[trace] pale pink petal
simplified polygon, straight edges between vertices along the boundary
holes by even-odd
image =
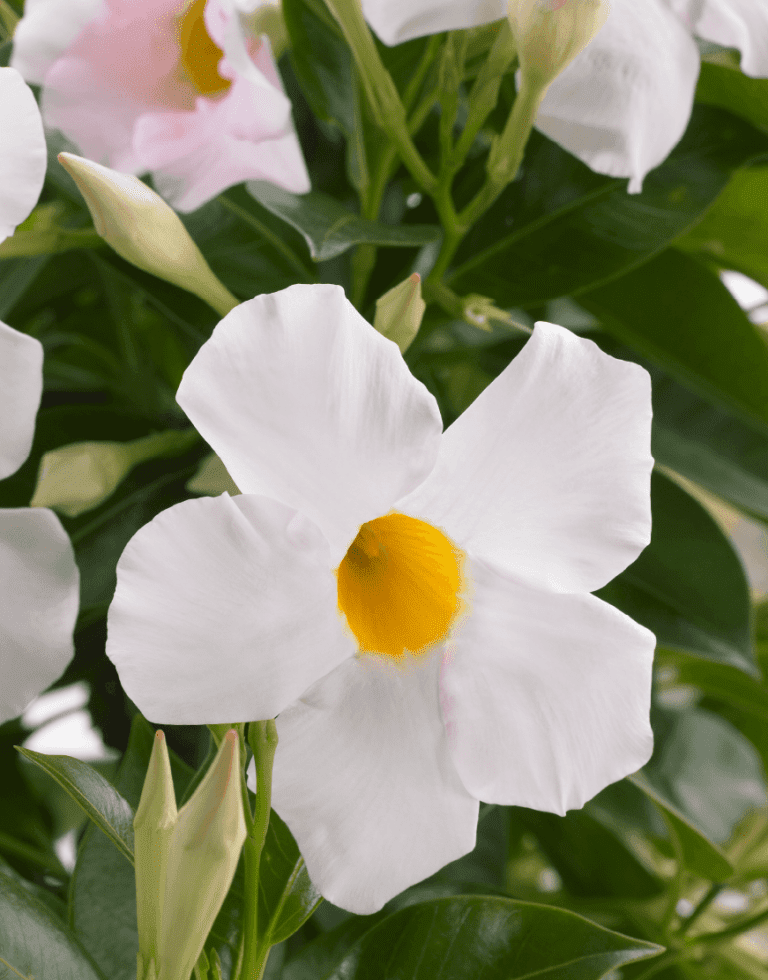
[[[56,515],[48,509],[0,509],[0,723],[16,716],[61,675],[73,655],[73,631],[78,612],[79,577],[71,544]]]
[[[92,19],[97,17],[104,8],[104,0],[24,0],[24,14],[14,30],[11,66],[15,68],[31,83],[42,84],[47,71]]]
[[[33,440],[36,417],[42,395],[43,379],[42,373],[43,349],[39,341],[0,322],[0,421],[0,480],[8,477],[22,465],[29,455]]]
[[[420,487],[393,508],[440,526],[457,545],[494,562],[526,581],[554,591],[594,591],[629,565],[650,540],[651,407],[649,374],[641,367],[603,354],[595,344],[555,325],[539,322],[523,350],[444,434],[437,465]]]
[[[555,79],[544,98],[536,120],[536,128],[599,173],[630,178],[629,192],[639,192],[646,174],[663,161],[681,138],[690,116],[699,68],[699,54],[692,37],[663,0],[612,0],[607,22],[580,55]]]
[[[418,37],[445,31],[479,26],[506,17],[506,3],[502,0],[449,0],[445,3],[438,0],[362,0],[363,11],[366,19],[381,40],[388,45],[394,45]]]
[[[471,612],[447,645],[441,678],[441,701],[453,759],[467,790],[483,801],[564,814],[569,809],[578,808],[606,786],[643,767],[652,753],[653,737],[649,721],[654,635],[619,611],[591,595],[568,595],[545,593],[509,579],[486,563],[470,560],[470,575],[474,591]]]
[[[132,538],[117,564],[117,589],[109,611],[107,653],[116,666],[125,691],[152,722],[176,724],[232,723],[273,717],[314,682],[355,652],[355,645],[344,626],[337,605],[336,584],[325,539],[311,521],[274,500],[244,495],[232,498],[225,496],[186,501],[161,513]]]
[[[390,658],[365,655],[345,662],[277,718],[278,742],[273,772],[272,805],[295,836],[314,886],[331,902],[358,914],[372,914],[396,894],[474,849],[479,804],[465,790],[450,759],[438,702],[439,655],[397,662]]]
[[[177,20],[184,7],[182,0],[154,0],[149,4],[128,3],[124,0],[107,0],[100,14],[86,26],[60,59],[53,64],[45,76],[42,103],[44,121],[47,126],[59,129],[77,144],[84,156],[123,172],[142,172],[141,162],[134,153],[132,143],[134,125],[141,115],[161,107],[166,111],[193,110],[196,92],[180,71]]]
[[[338,285],[298,285],[242,303],[224,318],[184,374],[176,400],[222,460],[237,486],[247,493],[260,493],[294,507],[315,521],[330,542],[333,561],[337,566],[362,523],[389,511],[397,499],[419,484],[431,470],[440,445],[441,423],[436,401],[411,374],[395,344],[381,336],[353,308]]]
[[[0,243],[10,236],[18,225],[26,219],[36,204],[42,189],[47,165],[46,145],[40,113],[32,91],[25,83],[17,69],[0,67]]]
[[[768,77],[768,5],[762,0],[669,0],[672,7],[693,34],[726,47],[734,47],[741,52],[741,68],[745,73],[754,77]]]

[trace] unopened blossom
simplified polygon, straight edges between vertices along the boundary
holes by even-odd
[[[741,51],[741,70],[754,77],[768,77],[768,5],[761,0],[611,0],[607,21],[592,40],[554,80],[542,102],[536,120],[536,128],[599,173],[630,178],[629,192],[639,192],[646,174],[663,161],[681,138],[690,117],[701,60],[694,36]],[[446,30],[474,27],[503,18],[521,4],[531,6],[529,0],[361,0],[366,18],[383,42],[390,45]],[[563,12],[584,0],[541,0],[541,5]]]
[[[314,883],[328,900],[358,913],[372,913],[391,897],[474,848],[479,800],[564,813],[647,762],[653,745],[649,719],[653,635],[591,594],[631,563],[650,539],[650,383],[642,367],[606,356],[595,344],[553,324],[539,323],[523,350],[444,434],[435,398],[410,373],[397,347],[362,319],[336,285],[298,285],[244,302],[223,319],[187,369],[177,395],[179,403],[221,459],[242,494],[185,501],[161,513],[134,536],[118,562],[116,594],[109,613],[107,651],[128,694],[150,720],[169,723],[227,723],[279,716],[271,803],[295,835]]]
[[[71,544],[54,512],[46,509],[0,508],[0,723],[19,715],[27,705],[59,677],[73,654],[72,636],[78,608],[79,578]],[[0,68],[0,241],[28,216],[41,192],[46,167],[46,148],[40,116],[33,94],[14,68]],[[0,481],[10,476],[25,462],[31,450],[35,421],[41,397],[43,350],[39,341],[0,322]]]
[[[265,179],[297,193],[309,190],[309,181],[291,117],[291,106],[278,75],[267,38],[249,35],[239,0],[29,0],[14,36],[13,63],[27,80],[42,85],[42,108],[45,125],[59,130],[78,147],[81,155],[129,175],[151,172],[157,190],[179,211],[192,211],[228,187],[248,179]]]

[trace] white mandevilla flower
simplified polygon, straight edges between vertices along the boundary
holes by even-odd
[[[653,635],[591,594],[625,568],[648,543],[650,531],[650,382],[643,368],[604,355],[596,345],[552,324],[540,323],[521,353],[444,434],[436,401],[410,373],[395,344],[379,335],[332,285],[297,285],[242,303],[222,320],[183,376],[177,400],[222,461],[243,494],[186,501],[166,510],[138,532],[121,556],[106,646],[127,692],[149,719],[167,723],[226,723],[279,716],[272,803],[295,835],[314,883],[328,900],[358,913],[371,913],[394,895],[474,848],[479,800],[564,813],[647,762],[653,745],[649,717]]]
[[[72,635],[78,607],[79,581],[71,544],[57,517],[49,510],[0,508],[0,723],[19,715],[31,701],[57,679],[73,655]],[[28,215],[40,195],[46,168],[46,150],[41,120],[33,94],[13,68],[0,68],[0,132],[4,135],[0,151],[0,241],[9,236]],[[24,463],[31,449],[36,415],[42,392],[42,346],[37,340],[0,323],[0,480],[10,476]]]
[[[740,50],[742,71],[754,77],[768,77],[768,4],[761,0],[611,0],[607,21],[592,40],[555,79],[548,90],[537,115],[536,128],[599,173],[630,178],[629,192],[640,192],[645,175],[664,160],[682,136],[690,117],[700,62],[694,36]],[[361,0],[366,18],[383,42],[391,45],[424,35],[485,24],[508,15],[506,0]],[[514,19],[514,7],[530,7],[530,0],[509,0],[510,16]],[[576,0],[570,0],[559,8],[565,16]]]

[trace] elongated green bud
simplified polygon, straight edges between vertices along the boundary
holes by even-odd
[[[71,444],[45,453],[41,460],[35,489],[30,505],[34,507],[49,507],[73,518],[100,505],[112,494],[134,466],[153,458],[178,455],[190,449],[199,438],[194,429],[181,431],[171,430],[124,443],[91,441]]]
[[[511,31],[517,47],[522,74],[533,88],[546,88],[589,43],[606,22],[609,11],[609,0],[508,0],[508,14]]]
[[[242,798],[238,732],[231,728],[221,743],[215,760],[190,799],[179,813],[169,850],[161,932],[158,955],[158,980],[188,980],[231,884],[246,835],[246,828]]]
[[[172,838],[178,815],[168,753],[163,731],[157,731],[139,805],[134,818],[135,840],[134,844],[139,942],[139,967],[138,980],[149,980],[154,977],[158,956],[168,859]]]
[[[123,174],[73,154],[63,152],[58,155],[59,161],[73,178],[91,213],[96,231],[119,255],[136,266],[197,295],[223,316],[239,302],[216,277],[176,213],[161,197],[134,176]]]
[[[376,309],[373,326],[383,335],[397,344],[403,354],[409,347],[419,330],[426,307],[421,292],[421,278],[417,272],[412,275],[379,298],[376,303]]]

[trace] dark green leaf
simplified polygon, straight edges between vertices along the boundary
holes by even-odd
[[[768,131],[768,80],[761,78],[751,78],[735,68],[703,61],[696,91],[696,101],[723,108]]]
[[[82,808],[94,823],[112,842],[127,860],[133,865],[133,812],[129,804],[113,785],[91,766],[80,760],[65,756],[41,754],[19,746],[18,751],[26,758],[49,774]]]
[[[0,869],[0,975],[5,980],[75,980],[105,980],[75,937],[49,907],[36,899],[12,876]]]
[[[273,809],[271,812],[267,836],[261,858],[259,872],[259,923],[266,941],[273,945],[291,936],[312,914],[323,899],[310,881],[303,858],[288,828]]]
[[[708,512],[687,493],[662,474],[654,471],[651,490],[653,521],[652,542],[633,564],[598,594],[653,631],[660,645],[738,667],[753,674],[757,674],[752,647],[749,592],[743,568],[730,543]]]
[[[768,687],[741,671],[729,665],[705,660],[681,653],[660,650],[660,663],[673,667],[676,683],[693,686],[710,696],[726,702],[758,719],[768,727]]]
[[[349,211],[333,198],[324,194],[313,192],[303,195],[292,194],[264,181],[248,182],[248,188],[262,205],[304,235],[313,258],[317,261],[325,261],[341,254],[354,245],[365,243],[382,246],[417,247],[439,239],[440,228],[430,225],[389,225],[364,219]]]
[[[641,267],[630,272],[619,280],[581,295],[578,301],[600,320],[604,328],[698,393],[748,419],[768,428],[768,345],[717,276],[702,263],[675,249],[669,249]]]
[[[601,177],[541,137],[530,140],[521,181],[513,182],[469,236],[457,256],[458,269],[449,277],[449,284],[457,293],[478,293],[491,297],[502,307],[532,305],[561,296],[578,293],[607,282],[645,262],[699,220],[725,186],[734,170],[768,149],[768,137],[728,112],[700,104],[695,107],[686,135],[663,164],[648,175],[641,194],[627,195],[625,181]]]
[[[331,947],[332,953],[320,964],[315,961],[312,975],[303,968],[303,960],[314,957],[311,943],[284,970],[284,980],[303,980],[310,976],[333,980],[378,980],[396,977],[401,980],[518,980],[535,977],[539,980],[598,980],[612,969],[662,952],[662,947],[615,933],[568,911],[496,897],[456,896],[420,903],[393,913],[357,939],[352,930],[352,946]]]
[[[47,255],[43,255],[30,259],[11,259],[0,261],[0,319],[6,319],[13,308],[27,292],[38,275],[48,263],[51,257]]]

